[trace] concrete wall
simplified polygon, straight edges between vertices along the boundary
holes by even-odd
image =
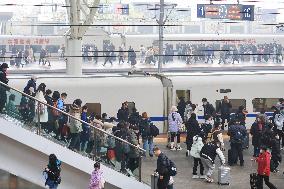
[[[62,167],[62,183],[58,189],[82,189],[87,188],[89,182],[90,174],[93,169],[93,161],[69,150],[42,137],[37,135],[1,118],[0,119],[0,168],[6,171],[43,187],[44,181],[42,177],[42,172],[48,161],[48,154],[55,153],[59,159],[63,162]],[[103,170],[105,179],[107,183],[106,188],[111,188],[134,189],[146,189],[151,188],[144,184],[137,182],[134,178],[130,178],[102,165],[102,170]]]

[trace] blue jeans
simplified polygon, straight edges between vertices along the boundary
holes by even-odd
[[[49,188],[50,189],[57,189],[58,185],[58,184],[53,181],[48,179],[46,182],[46,184]]]
[[[143,145],[143,149],[147,151],[149,145],[149,155],[153,155],[153,137],[149,137],[151,138],[146,138],[142,139]]]
[[[260,152],[260,148],[255,146],[254,147],[254,156],[257,157],[258,157],[258,156]]]

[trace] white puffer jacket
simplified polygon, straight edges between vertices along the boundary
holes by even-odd
[[[200,152],[202,148],[204,145],[203,141],[202,143],[202,138],[198,136],[194,136],[193,139],[193,143],[191,148],[190,155],[194,157],[195,158],[200,158]]]

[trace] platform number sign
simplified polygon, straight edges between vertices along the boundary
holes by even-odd
[[[197,4],[197,17],[200,18],[220,19],[240,20],[254,21],[254,5],[250,5],[232,4]]]
[[[254,19],[254,6],[248,5],[244,5],[242,6],[243,14],[243,20],[253,21]]]

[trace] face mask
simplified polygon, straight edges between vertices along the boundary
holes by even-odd
[[[204,102],[203,101],[203,105],[206,105],[208,103]]]
[[[263,150],[260,150],[260,153],[263,153]]]
[[[278,141],[280,137],[277,135],[276,138]]]

